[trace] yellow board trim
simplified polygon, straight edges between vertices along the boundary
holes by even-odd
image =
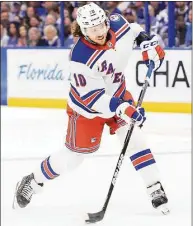
[[[53,108],[66,109],[67,104],[67,100],[63,99],[48,99],[30,98],[8,98],[8,106],[21,107],[29,107],[46,108]]]
[[[28,107],[47,108],[53,108],[66,109],[67,104],[67,100],[65,99],[47,99],[27,98],[8,98],[8,106],[21,107]],[[191,103],[173,102],[145,102],[144,101],[143,106],[148,112],[161,112],[180,113],[191,113],[192,111],[192,105]]]
[[[191,103],[175,102],[145,102],[141,105],[145,108],[146,111],[151,112],[160,112],[177,113],[191,113],[192,111],[192,105]]]

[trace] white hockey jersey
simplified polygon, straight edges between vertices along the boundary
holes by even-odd
[[[93,118],[97,116],[104,118],[108,118],[112,117],[116,114],[110,110],[110,101],[112,97],[123,97],[126,90],[124,71],[126,67],[133,48],[136,37],[138,36],[140,32],[144,31],[137,23],[129,24],[120,14],[114,14],[110,16],[110,38],[105,46],[96,46],[90,43],[81,37],[71,51],[70,70],[70,89],[68,103],[71,108],[79,114],[87,118]]]

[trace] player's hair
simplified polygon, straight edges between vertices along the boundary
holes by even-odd
[[[76,20],[72,22],[74,23],[71,24],[71,32],[74,38],[75,37],[83,37],[84,36],[81,31],[80,27],[77,22]]]
[[[74,23],[71,24],[71,33],[73,36],[74,37],[84,37],[84,36],[81,31],[80,27],[77,22],[76,20],[72,22]],[[109,19],[109,15],[110,15],[108,11],[105,10],[106,15]]]

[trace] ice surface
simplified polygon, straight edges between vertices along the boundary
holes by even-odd
[[[47,183],[42,193],[35,196],[29,206],[25,209],[12,210],[12,201],[16,183],[20,179],[25,175],[28,174],[40,163],[41,159],[62,147],[64,139],[67,120],[64,110],[16,108],[1,107],[1,156],[1,196],[2,200],[1,204],[2,214],[1,222],[3,226],[79,226],[86,225],[84,221],[86,213],[99,211],[104,203],[117,160],[118,154],[121,148],[115,136],[108,136],[108,131],[106,128],[102,141],[101,148],[96,154],[88,156],[80,167],[69,175],[61,176],[53,181]],[[146,124],[144,128],[147,134],[147,139],[151,142],[153,151],[163,180],[163,184],[168,195],[171,212],[169,216],[164,216],[156,212],[152,207],[146,193],[143,182],[138,174],[133,168],[127,156],[125,158],[112,196],[104,220],[96,225],[110,226],[191,226],[191,184],[191,116],[186,114],[153,114],[148,113]]]

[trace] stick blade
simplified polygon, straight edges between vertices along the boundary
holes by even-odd
[[[87,223],[95,223],[102,220],[104,217],[105,212],[102,210],[102,211],[95,213],[88,213],[88,219],[84,221]]]

